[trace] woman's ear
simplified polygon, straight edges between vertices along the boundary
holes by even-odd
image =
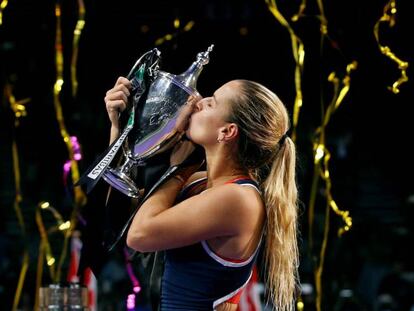
[[[236,139],[238,135],[238,126],[234,123],[230,123],[224,127],[221,128],[220,131],[218,139],[220,141],[225,141],[227,142]]]

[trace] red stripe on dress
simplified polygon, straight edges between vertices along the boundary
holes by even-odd
[[[225,302],[229,303],[238,304],[239,302],[244,289],[243,287],[237,294],[230,298]]]
[[[249,180],[253,180],[248,176],[240,176],[242,177],[238,177],[233,179],[226,182],[225,184],[232,183],[233,183],[240,180],[244,180],[248,179]]]

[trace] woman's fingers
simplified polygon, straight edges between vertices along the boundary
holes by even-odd
[[[112,101],[116,101],[120,100],[127,104],[128,100],[128,96],[125,92],[121,91],[113,91],[115,92],[107,93],[107,94],[105,98],[105,102],[109,103]]]
[[[111,100],[107,102],[106,107],[108,112],[112,112],[114,111],[118,112],[118,113],[123,111],[126,109],[126,105],[125,101],[121,100]]]
[[[131,82],[126,78],[121,76],[119,78],[118,76],[117,82],[116,80],[115,86],[121,85],[125,85],[126,87],[130,89],[132,85],[131,86]]]
[[[128,102],[128,97],[130,96],[131,82],[127,79],[123,77],[119,77],[116,82],[115,85],[112,89],[108,90],[104,99],[109,118],[113,126],[118,126],[119,113],[125,110],[127,106]]]
[[[123,77],[119,77],[115,84],[115,86],[107,92],[105,98],[104,97],[107,113],[115,111],[120,112],[125,110],[128,103],[128,98],[131,94],[129,89],[131,88],[131,82],[127,79]]]
[[[124,84],[116,84],[114,87],[107,92],[107,95],[113,93],[117,92],[121,92],[128,96],[130,95],[130,87]]]
[[[188,126],[190,116],[194,111],[195,105],[201,98],[202,97],[190,96],[186,104],[182,106],[176,122],[176,131],[181,132],[185,131]]]

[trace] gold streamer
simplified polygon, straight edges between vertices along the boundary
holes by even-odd
[[[325,258],[326,248],[327,248],[328,236],[330,225],[330,211],[329,204],[330,203],[326,204],[325,216],[325,220],[323,240],[320,252],[320,259],[319,264],[315,271],[315,276],[316,298],[316,307],[317,311],[321,311],[322,293],[322,276]]]
[[[375,24],[373,32],[379,48],[380,52],[387,57],[397,64],[401,74],[400,78],[387,88],[395,94],[400,93],[400,85],[408,81],[408,77],[406,73],[408,66],[408,62],[402,60],[395,55],[388,46],[385,46],[380,43],[379,34],[379,28],[381,23],[387,23],[392,28],[395,24],[395,16],[397,12],[396,4],[396,0],[390,0],[385,6],[383,10],[383,14],[381,18]]]
[[[13,169],[15,185],[15,197],[13,206],[21,231],[24,243],[24,247],[22,260],[22,264],[16,288],[12,309],[13,311],[17,310],[19,303],[25,280],[29,264],[28,242],[27,241],[26,228],[24,218],[21,209],[20,204],[22,201],[21,184],[19,160],[18,147],[15,139],[13,137],[12,146]],[[17,102],[12,91],[12,85],[6,82],[4,89],[5,97],[14,113],[15,119],[14,125],[16,129],[20,124],[20,118],[27,115],[25,104],[27,104],[31,99],[24,99]]]
[[[43,272],[44,258],[44,249],[45,249],[44,245],[44,241],[42,238],[40,241],[39,248],[36,275],[36,282],[35,301],[33,311],[38,311],[39,309],[39,290],[41,286]]]
[[[36,221],[40,235],[39,254],[38,259],[35,296],[37,297],[41,284],[43,271],[44,257],[49,270],[50,279],[55,283],[60,281],[61,266],[65,256],[67,246],[65,242],[70,235],[73,229],[73,227],[70,221],[65,221],[59,212],[55,208],[51,206],[49,202],[42,201],[37,206],[35,216]],[[64,243],[57,267],[56,266],[56,259],[53,254],[49,239],[49,235],[56,232],[61,232],[64,237]],[[57,224],[46,230],[43,220],[42,215],[43,210],[51,213]],[[38,309],[38,298],[35,301],[34,311]]]
[[[20,172],[19,163],[18,150],[17,145],[15,140],[13,140],[12,145],[13,161],[13,165],[15,181],[15,189],[16,193],[14,203],[14,208],[21,230],[25,246],[23,253],[22,265],[15,293],[13,304],[13,311],[18,309],[18,305],[20,300],[21,294],[29,264],[28,243],[27,244],[26,228],[23,216],[21,211],[20,204],[22,200],[20,185]]]
[[[53,255],[48,238],[48,234],[46,229],[44,225],[41,213],[42,210],[51,210],[56,220],[56,213],[53,213],[53,210],[50,209],[50,204],[47,202],[40,202],[37,206],[35,217],[36,221],[39,231],[43,250],[46,260],[47,265],[49,268],[50,279],[55,280],[55,270],[54,266],[56,261],[55,257]],[[39,291],[37,289],[36,293]]]
[[[333,198],[331,190],[332,186],[331,178],[329,170],[329,162],[331,155],[326,146],[326,136],[325,129],[329,122],[332,115],[341,104],[350,88],[350,73],[358,67],[355,61],[347,65],[346,75],[342,80],[342,87],[339,91],[340,81],[336,76],[335,72],[331,73],[328,78],[329,82],[333,83],[334,89],[334,93],[333,98],[330,104],[326,109],[322,123],[316,130],[316,137],[313,144],[314,156],[314,174],[312,183],[309,207],[309,232],[310,248],[314,247],[312,238],[313,230],[313,223],[315,202],[319,179],[323,180],[325,184],[326,201],[325,222],[323,240],[319,257],[319,263],[315,271],[316,301],[316,310],[321,311],[322,287],[322,276],[327,245],[328,241],[330,213],[331,209],[339,216],[343,219],[344,223],[343,227],[339,228],[338,233],[339,238],[344,233],[350,230],[352,223],[352,219],[349,215],[349,211],[340,210]]]
[[[46,202],[39,203],[36,213],[36,219],[41,237],[41,246],[38,252],[43,252],[48,266],[51,279],[55,282],[59,282],[61,275],[61,269],[67,253],[68,240],[73,230],[76,226],[78,208],[86,203],[86,196],[80,187],[74,187],[74,207],[69,221],[64,222],[60,214]],[[66,129],[60,99],[60,95],[64,81],[63,78],[63,53],[62,40],[61,17],[61,8],[60,1],[58,0],[55,6],[56,27],[55,46],[56,79],[54,84],[53,93],[53,101],[57,120],[62,138],[67,148],[69,155],[71,174],[72,181],[79,180],[79,172],[77,162],[74,158],[74,151],[71,139]],[[53,232],[58,230],[64,233],[64,238],[62,251],[56,269],[55,268],[56,260],[52,253],[48,239],[48,233]],[[79,9],[80,15],[75,32],[75,36],[74,40],[76,49],[75,52],[75,60],[72,59],[72,63],[71,70],[75,64],[76,66],[77,46],[81,30],[84,24],[84,9],[83,2],[79,2]],[[53,213],[58,225],[52,228],[47,232],[43,224],[41,213],[41,209],[46,209]],[[38,281],[36,289],[36,296],[39,290],[40,281]],[[41,278],[41,272],[38,271],[38,278]],[[77,91],[77,84],[75,88]]]
[[[170,41],[175,38],[182,33],[190,31],[193,27],[195,23],[194,21],[190,21],[181,29],[180,30],[181,21],[177,18],[176,18],[173,23],[174,29],[178,30],[177,31],[173,33],[169,33],[155,40],[155,45],[158,46],[164,44],[165,42]]]
[[[320,27],[320,31],[322,35],[322,38],[328,35],[328,22],[324,12],[324,8],[323,5],[322,0],[317,0],[317,3],[320,14],[319,17],[321,25]]]
[[[8,83],[7,82],[4,88],[4,93],[11,108],[15,115],[15,121],[14,126],[17,127],[19,126],[19,122],[21,117],[25,117],[27,114],[26,106],[25,105],[31,100],[28,98],[17,101],[16,100],[12,90],[12,85]]]
[[[61,135],[66,145],[71,163],[70,170],[71,168],[71,175],[72,181],[78,181],[80,176],[77,162],[74,158],[74,152],[72,142],[66,129],[62,111],[62,107],[60,101],[60,95],[63,83],[64,83],[63,76],[63,53],[61,27],[61,10],[60,1],[57,1],[55,8],[56,24],[55,50],[56,52],[55,56],[56,70],[56,80],[54,86],[54,104],[56,115],[60,130]],[[86,196],[80,187],[73,187],[74,195],[74,200],[75,206],[72,212],[70,221],[72,225],[72,229],[75,228],[77,216],[78,208],[86,203]],[[79,11],[84,14],[84,8],[81,2]],[[65,239],[69,239],[70,234],[65,235]],[[57,273],[58,278],[60,276],[60,267]],[[83,16],[82,14],[79,20],[82,20]],[[63,245],[67,245],[67,241],[65,241]],[[66,249],[62,254],[66,255]]]
[[[61,255],[60,255],[56,272],[56,282],[60,282],[61,278],[61,273],[63,264],[67,254],[68,242],[71,235],[74,229],[74,226],[72,225],[74,217],[73,218],[73,214],[70,221],[68,221],[60,223],[58,229],[63,233],[64,237]]]
[[[295,61],[295,85],[296,95],[294,103],[293,114],[292,136],[292,140],[296,142],[296,134],[300,111],[303,103],[303,98],[301,85],[302,77],[303,66],[305,53],[304,46],[301,40],[295,33],[289,23],[279,11],[275,0],[265,0],[269,10],[278,21],[283,26],[287,29],[290,35],[291,39],[293,57]]]
[[[58,264],[57,274],[56,276],[57,280],[61,280],[61,271],[67,254],[68,244],[73,231],[76,227],[77,219],[77,215],[79,207],[85,204],[87,199],[86,196],[79,187],[75,187],[75,207],[73,210],[69,221],[60,225],[59,229],[64,231],[64,239],[62,251]],[[78,0],[78,20],[74,32],[72,53],[71,68],[72,94],[74,99],[77,95],[78,88],[77,73],[77,65],[79,46],[79,42],[82,31],[85,25],[85,14],[86,12],[84,2],[83,0]],[[79,174],[76,160],[74,160],[74,149],[71,140],[69,139],[71,143],[68,147],[71,161],[71,166],[72,182],[79,179]]]
[[[7,6],[8,4],[8,0],[2,0],[0,3],[0,27],[3,23],[3,12]]]
[[[79,42],[82,31],[85,25],[85,6],[83,0],[78,0],[78,18],[74,32],[72,47],[71,71],[72,92],[72,96],[75,98],[77,94],[78,87],[77,72],[77,65],[79,46]]]
[[[300,5],[299,8],[299,12],[292,16],[291,21],[296,22],[301,18],[304,16],[304,12],[306,8],[306,0],[302,0]]]
[[[60,101],[60,95],[63,83],[64,83],[63,76],[63,50],[62,46],[61,25],[61,8],[59,2],[58,2],[55,9],[56,19],[56,29],[55,48],[56,52],[55,56],[56,70],[56,80],[54,86],[54,105],[56,116],[58,123],[61,135],[66,146],[69,154],[69,158],[71,162],[71,177],[73,181],[79,180],[79,172],[77,162],[74,158],[74,154],[73,147],[70,137],[66,129],[62,111],[62,107]],[[86,202],[86,197],[82,190],[78,187],[74,187],[75,203],[76,206],[80,206]]]
[[[332,114],[339,107],[350,88],[350,75],[351,71],[356,69],[357,63],[353,62],[347,66],[347,73],[342,81],[343,87],[339,91],[340,83],[334,71],[328,76],[328,81],[333,83],[334,91],[333,99],[323,115],[322,125],[316,131],[316,135],[314,141],[314,171],[311,189],[310,197],[308,218],[309,226],[309,250],[313,250],[313,226],[315,205],[320,178],[325,182],[326,200],[325,222],[322,245],[320,250],[318,267],[317,265],[314,272],[316,292],[316,310],[321,311],[322,293],[322,277],[329,232],[330,228],[330,208],[343,219],[345,225],[338,230],[339,237],[345,232],[349,230],[352,224],[352,220],[348,211],[341,211],[338,207],[332,196],[331,191],[332,184],[330,179],[329,166],[330,152],[327,150],[325,142],[325,129],[329,122]],[[319,14],[321,39],[320,42],[321,56],[324,45],[324,40],[327,39],[333,43],[328,34],[328,21],[326,17],[322,0],[317,0]]]

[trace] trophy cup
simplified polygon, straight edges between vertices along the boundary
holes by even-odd
[[[147,160],[154,156],[170,149],[182,138],[183,133],[179,133],[176,129],[176,123],[182,107],[186,104],[190,97],[201,97],[196,88],[198,78],[203,68],[209,61],[209,54],[213,48],[212,44],[206,51],[198,53],[196,59],[186,71],[181,74],[176,75],[159,70],[160,51],[154,49],[144,54],[135,64],[127,77],[132,82],[128,119],[121,135],[95,163],[92,168],[87,171],[79,183],[88,183],[88,193],[100,177],[114,188],[131,198],[141,198],[140,191],[132,176],[132,170],[138,170],[146,165]],[[124,163],[114,168],[108,167],[122,145]]]

